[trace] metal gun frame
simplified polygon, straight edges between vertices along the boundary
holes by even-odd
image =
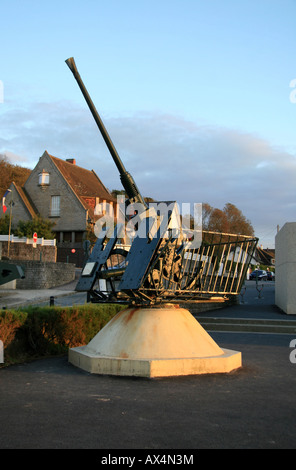
[[[247,269],[254,252],[258,239],[245,236],[218,233],[214,232],[203,232],[203,242],[199,248],[187,249],[181,246],[178,239],[170,237],[162,241],[157,249],[149,257],[146,252],[138,261],[140,265],[145,266],[146,270],[143,277],[136,277],[133,263],[129,265],[133,245],[129,252],[117,246],[112,252],[105,265],[96,274],[95,279],[89,292],[89,301],[94,302],[117,302],[131,304],[152,304],[190,302],[205,300],[213,301],[219,297],[225,299],[239,295],[246,276]]]

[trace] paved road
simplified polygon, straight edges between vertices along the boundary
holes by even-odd
[[[213,333],[213,338],[222,346],[243,351],[243,368],[229,374],[218,374],[177,378],[149,379],[91,375],[69,364],[66,357],[39,360],[26,364],[13,366],[0,370],[0,449],[14,448],[125,449],[173,449],[230,448],[294,448],[296,440],[296,409],[295,405],[296,365],[289,361],[291,336],[285,335],[237,334]]]
[[[275,306],[275,283],[272,281],[264,281],[258,284],[257,286],[255,281],[245,281],[244,288],[242,291],[243,295],[240,296],[238,304],[235,304],[226,308],[219,309],[215,311],[202,312],[199,316],[206,317],[211,317],[214,315],[218,317],[239,318],[276,319],[287,320],[296,319],[296,315],[285,315],[279,308]],[[257,287],[262,290],[258,292]]]
[[[231,315],[238,314],[233,309],[238,307],[241,312],[250,310],[252,312],[251,306],[262,307],[263,311],[267,305],[270,312],[270,305],[274,305],[275,297],[275,283],[273,282],[264,281],[256,285],[256,281],[246,281],[243,289],[239,299],[239,304],[231,308],[233,313],[228,309],[223,309],[223,312]],[[86,293],[82,292],[71,292],[66,295],[61,286],[60,290],[64,293],[60,297],[58,289],[52,290],[53,295],[55,298],[55,305],[63,306],[80,305],[86,303]],[[38,305],[49,305],[50,293],[49,292],[45,301],[38,302]],[[69,285],[69,291],[75,288],[74,284]],[[209,315],[213,315],[211,311]],[[258,312],[256,309],[256,315]]]
[[[112,450],[144,449],[156,453],[165,450],[170,453],[185,449],[190,453],[193,449],[294,448],[296,441],[296,406],[295,401],[296,379],[296,365],[290,361],[292,335],[276,334],[211,332],[212,337],[222,347],[242,351],[243,367],[229,374],[214,374],[210,375],[151,379],[92,375],[69,364],[66,357],[50,358],[0,369],[0,449],[22,448],[43,449],[99,449],[106,455]],[[285,316],[274,307],[274,289],[272,285],[266,286],[264,299],[255,299],[254,284],[248,284],[249,291],[245,298],[245,304],[219,310],[219,315],[243,314],[257,316],[261,314]]]
[[[63,306],[80,305],[86,303],[86,293],[82,292],[74,292],[77,280],[68,285],[53,289],[49,289],[42,293],[41,291],[28,293],[25,299],[26,303],[31,301],[39,305],[49,305],[50,297],[54,297],[55,305]],[[274,304],[275,288],[275,283],[266,281],[258,284],[258,287],[255,281],[246,281],[242,293],[239,298],[239,305],[244,306],[249,306],[253,305],[258,306],[270,305]],[[17,296],[23,295],[27,294],[23,291],[18,291]]]
[[[84,305],[87,301],[87,294],[84,292],[75,292],[77,293],[73,293],[65,295],[59,296],[58,294],[53,296],[52,296],[54,300],[54,305],[59,306],[63,306]],[[37,302],[37,305],[42,306],[48,306],[50,303],[50,298],[46,299],[48,300]]]

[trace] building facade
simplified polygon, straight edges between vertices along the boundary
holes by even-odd
[[[87,170],[77,165],[75,159],[63,160],[53,156],[45,151],[41,157],[22,188],[18,186],[13,182],[10,187],[11,191],[5,200],[8,207],[12,197],[13,203],[13,223],[17,224],[19,220],[27,221],[38,215],[55,223],[52,231],[56,234],[59,261],[65,261],[65,256],[71,261],[81,265],[82,245],[86,235],[87,228],[94,225],[97,220],[105,213],[106,208],[116,214],[116,200],[111,194],[93,170]],[[101,207],[101,212],[95,209]]]

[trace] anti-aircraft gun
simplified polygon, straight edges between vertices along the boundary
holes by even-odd
[[[175,303],[187,301],[191,302],[239,294],[246,275],[247,269],[258,240],[253,237],[195,230],[184,230],[176,202],[163,202],[147,205],[131,175],[126,170],[104,125],[86,89],[75,64],[74,58],[68,58],[66,62],[73,74],[79,86],[120,174],[120,178],[127,196],[125,206],[134,208],[128,212],[134,214],[129,222],[137,230],[129,249],[122,248],[121,240],[126,232],[124,223],[119,223],[111,230],[102,232],[97,241],[85,265],[76,287],[76,291],[87,291],[90,302],[120,302],[130,304],[158,304],[166,302]]]

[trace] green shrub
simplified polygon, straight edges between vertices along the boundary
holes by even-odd
[[[112,317],[124,307],[114,304],[86,304],[82,306],[64,307],[30,307],[16,310],[2,311],[0,315],[0,338],[3,342],[4,346],[4,356],[5,364],[21,361],[36,357],[60,354],[66,353],[69,348],[87,344],[111,319]]]
[[[4,348],[7,348],[15,338],[16,332],[24,323],[27,317],[26,313],[20,312],[16,312],[12,310],[2,310],[0,313],[0,338],[3,342]]]

